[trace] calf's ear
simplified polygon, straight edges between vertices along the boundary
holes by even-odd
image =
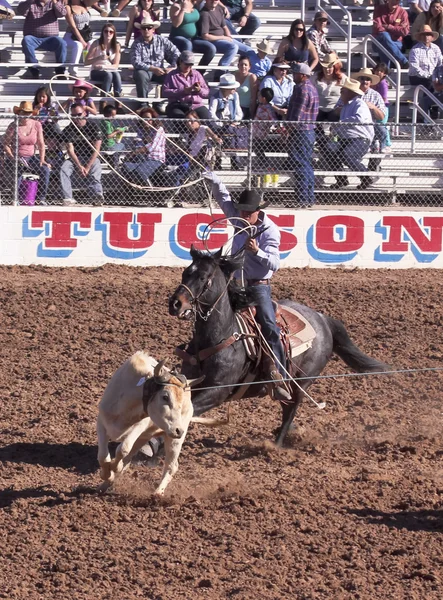
[[[194,379],[187,380],[187,385],[192,388],[193,387],[197,385],[205,379],[205,375],[202,375],[201,377]]]

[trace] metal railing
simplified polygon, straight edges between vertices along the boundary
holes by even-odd
[[[384,46],[369,33],[363,40],[363,67],[366,68],[368,59],[373,66],[375,66],[376,62],[368,52],[368,42],[370,42],[383,52],[383,54],[391,61],[395,64],[396,72],[396,81],[394,82],[391,77],[387,77],[394,87],[396,92],[395,107],[395,114],[394,118],[396,123],[399,123],[400,119],[400,98],[401,76],[401,68],[400,64],[390,52],[384,48]]]
[[[413,125],[411,139],[411,152],[413,155],[416,151],[417,125],[417,120],[418,114],[421,114],[426,122],[437,128],[438,126],[425,110],[420,106],[419,101],[420,93],[429,97],[433,104],[437,106],[443,112],[443,104],[435,95],[422,85],[419,85],[414,89],[412,115],[412,123]]]
[[[316,0],[316,10],[321,10],[327,14],[330,20],[339,30],[345,38],[347,45],[347,64],[346,71],[349,78],[351,71],[351,65],[352,47],[351,49],[352,40],[353,20],[351,12],[338,0],[329,0],[325,6],[322,6],[322,0]],[[347,30],[346,30],[333,18],[332,14],[328,10],[329,5],[330,7],[331,2],[341,9],[341,10],[348,19]],[[302,0],[303,5],[306,0]]]

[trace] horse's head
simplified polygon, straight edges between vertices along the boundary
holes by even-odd
[[[192,262],[183,272],[181,283],[170,298],[169,303],[169,313],[181,319],[191,319],[196,311],[202,312],[202,305],[208,311],[218,300],[227,288],[227,283],[237,269],[243,264],[243,253],[234,259],[221,256],[221,249],[214,254],[199,251],[192,246],[190,251]]]

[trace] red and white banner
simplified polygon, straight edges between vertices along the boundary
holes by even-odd
[[[183,266],[188,262],[191,244],[203,249],[202,235],[207,225],[214,219],[224,217],[219,210],[211,215],[207,209],[94,208],[78,206],[74,208],[50,207],[14,207],[2,206],[0,210],[0,264],[8,264],[62,266],[95,266],[111,262],[139,266]],[[266,211],[281,229],[281,267],[329,267],[394,268],[443,267],[442,235],[443,212],[411,211],[293,210]],[[211,233],[207,242],[208,249],[212,251],[227,243],[232,235],[232,228],[222,221]]]

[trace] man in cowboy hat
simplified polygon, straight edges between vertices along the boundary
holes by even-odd
[[[400,6],[400,0],[387,0],[387,4],[381,4],[375,7],[372,34],[377,40],[400,64],[402,68],[408,68],[409,65],[407,57],[401,52],[403,38],[409,34],[409,21],[407,11]],[[376,48],[375,50],[379,53],[381,60],[389,65],[390,63],[389,58]]]
[[[436,68],[442,64],[442,54],[440,49],[436,44],[432,43],[438,39],[439,33],[435,31],[428,25],[423,25],[419,32],[415,36],[417,42],[410,51],[409,58],[409,78],[411,85],[422,85],[432,91],[432,76]]]
[[[315,15],[313,25],[308,30],[306,34],[308,38],[312,41],[317,52],[320,61],[326,56],[324,55],[329,54],[333,51],[326,37],[328,30],[327,26],[329,23],[328,14],[322,11],[318,11]]]
[[[248,54],[251,64],[250,72],[256,75],[260,79],[267,75],[272,65],[272,62],[269,56],[273,51],[271,42],[267,39],[266,39],[259,42],[256,46],[256,52],[250,51]]]
[[[291,167],[294,171],[293,175],[295,186],[295,193],[299,206],[311,206],[315,203],[314,196],[314,174],[312,162],[312,157],[315,140],[315,122],[317,118],[319,109],[319,99],[317,89],[310,81],[311,71],[309,66],[304,63],[296,63],[293,68],[295,86],[289,104],[287,116],[287,122],[297,122],[297,126],[291,125],[291,142],[290,153]]]
[[[66,16],[67,9],[63,0],[26,0],[18,5],[17,10],[18,15],[25,17],[23,33],[22,46],[26,62],[36,66],[29,67],[22,77],[28,79],[38,79],[40,75],[39,69],[37,68],[38,62],[35,53],[37,49],[54,52],[57,63],[65,63],[67,55],[67,46],[66,42],[59,34],[59,30],[58,19]],[[65,66],[55,68],[55,74],[64,74]]]
[[[233,225],[241,229],[245,226],[242,221],[238,221],[235,217],[239,217],[249,224],[257,228],[257,236],[251,236],[248,230],[235,236],[232,245],[232,253],[239,251],[244,247],[246,251],[243,270],[246,286],[254,288],[254,297],[256,301],[256,320],[260,325],[262,333],[276,358],[275,362],[268,361],[264,368],[270,371],[266,374],[274,381],[274,398],[283,401],[291,400],[291,396],[282,379],[286,376],[285,371],[286,362],[285,355],[280,339],[280,331],[276,323],[276,317],[271,295],[271,278],[280,266],[280,257],[279,253],[280,237],[279,229],[263,210],[269,203],[262,203],[260,194],[254,190],[243,190],[238,200],[232,200],[228,190],[215,173],[207,172],[203,175],[212,182],[212,190],[214,197],[225,215],[232,220]]]
[[[133,43],[131,50],[131,62],[134,68],[134,79],[136,84],[137,96],[145,99],[148,95],[150,81],[162,84],[166,74],[177,66],[177,61],[180,55],[178,48],[168,39],[160,35],[154,35],[155,29],[161,26],[159,21],[152,21],[151,16],[145,16],[140,23],[135,23],[134,27],[141,28],[142,36]],[[165,61],[171,65],[168,69],[164,65]]]
[[[344,124],[349,123],[349,126],[343,125],[337,128],[338,141],[327,145],[323,149],[321,161],[323,169],[339,170],[346,166],[352,171],[368,171],[362,160],[369,149],[374,137],[371,112],[368,105],[363,99],[364,93],[361,88],[359,80],[347,79],[341,88],[341,98],[343,106],[340,112],[340,122]],[[336,183],[332,185],[330,189],[338,189],[348,186],[349,182],[347,176],[336,176]],[[357,189],[367,189],[367,178],[362,177],[362,182]]]

